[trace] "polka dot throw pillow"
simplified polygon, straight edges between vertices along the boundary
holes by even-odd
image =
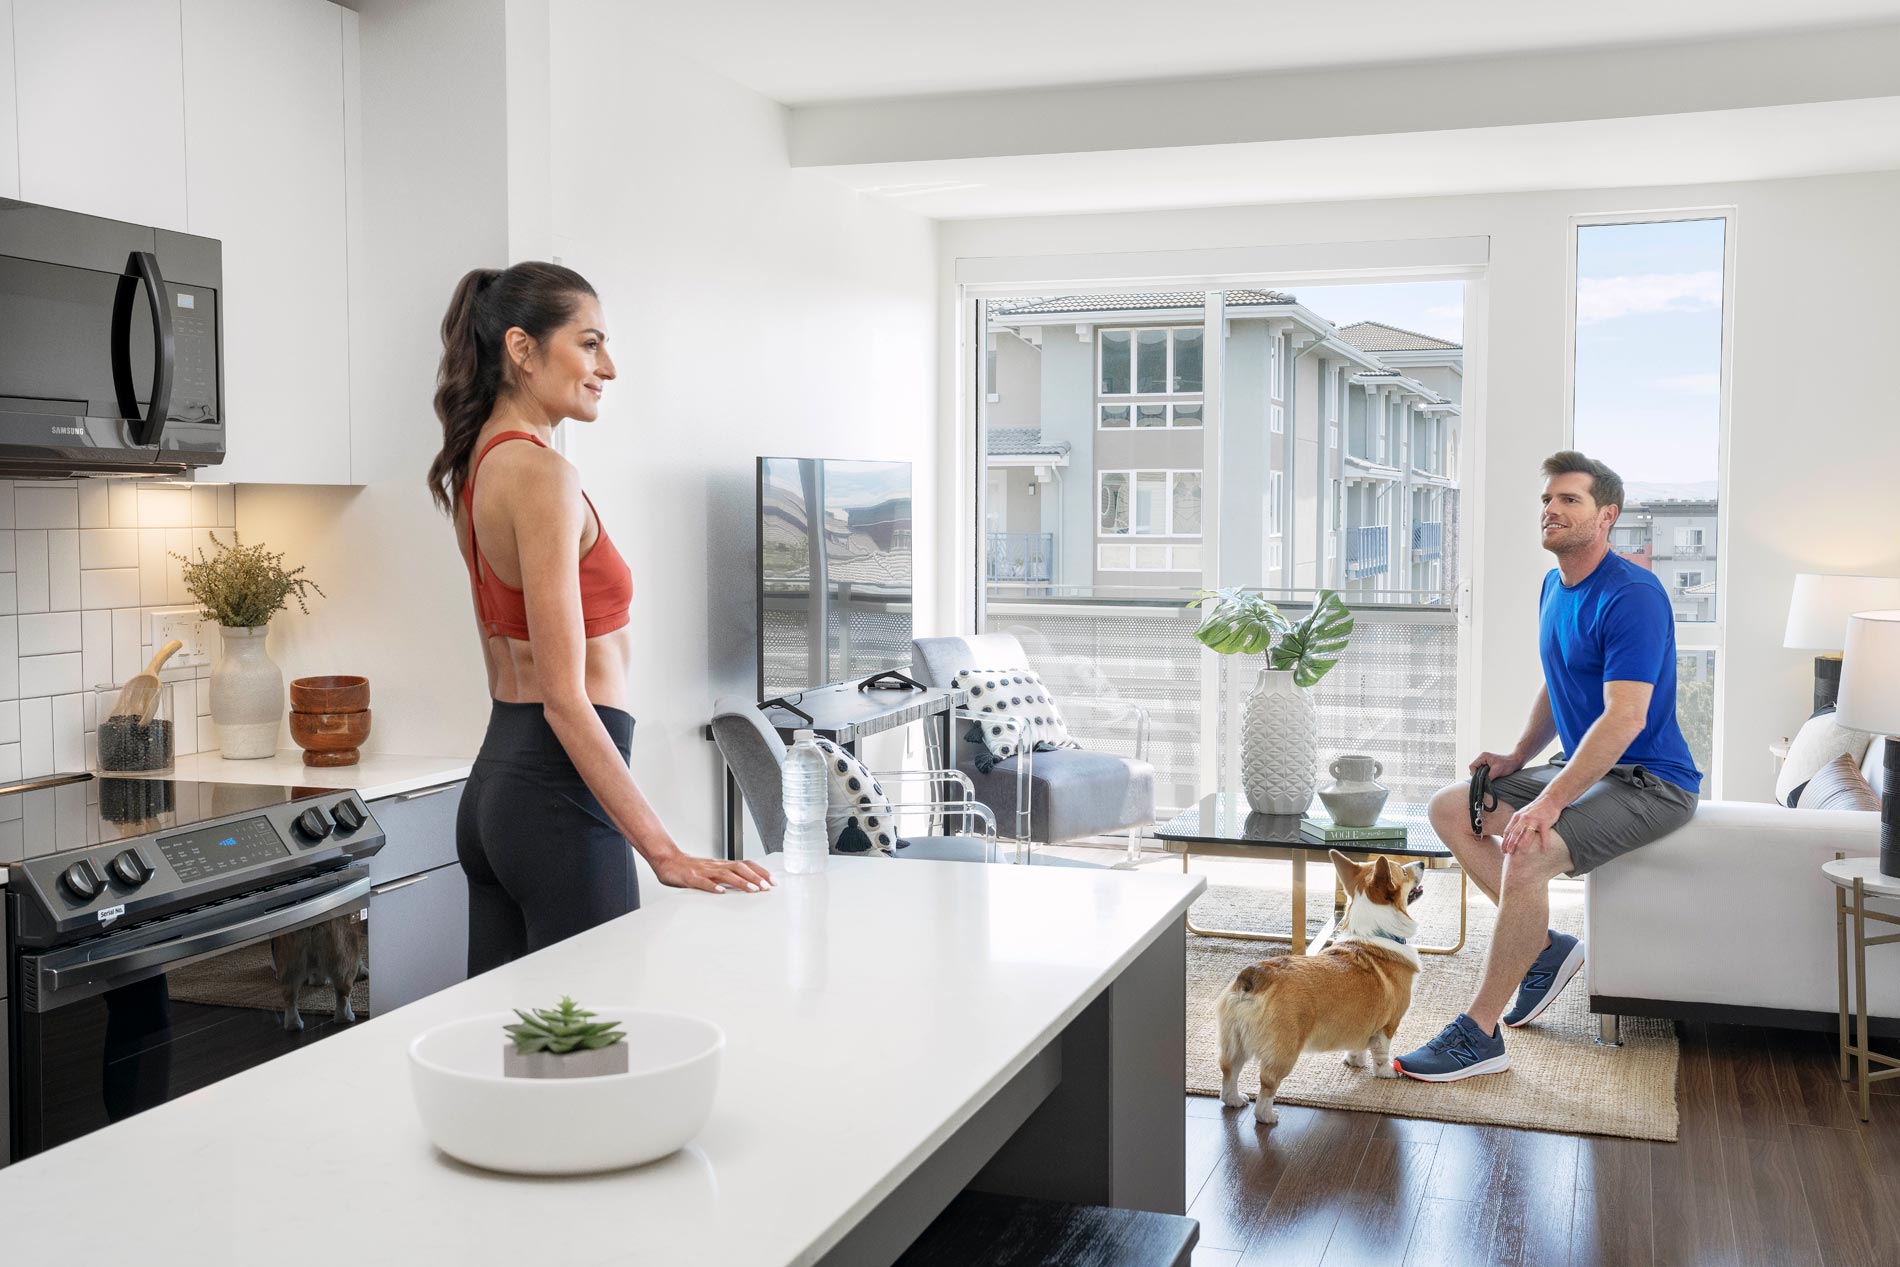
[[[999,760],[1014,756],[1022,745],[1031,745],[1036,750],[1080,747],[1070,734],[1059,710],[1036,673],[1027,669],[988,670],[967,668],[954,676],[953,687],[970,691],[967,710],[977,715],[986,748]]]
[[[829,778],[827,820],[827,837],[832,843],[832,852],[890,856],[900,845],[890,799],[862,762],[829,739],[817,738],[815,742],[826,757]]]

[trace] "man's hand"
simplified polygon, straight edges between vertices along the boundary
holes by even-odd
[[[1490,778],[1495,781],[1511,774],[1522,768],[1524,762],[1514,755],[1485,752],[1469,763],[1468,773],[1475,773],[1479,765],[1488,765],[1490,769]]]
[[[1501,851],[1507,855],[1519,852],[1533,852],[1548,848],[1550,843],[1547,833],[1553,829],[1564,807],[1552,801],[1546,796],[1540,795],[1515,813],[1509,821],[1501,840]]]

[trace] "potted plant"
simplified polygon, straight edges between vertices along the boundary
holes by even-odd
[[[595,1021],[596,1013],[582,1008],[565,995],[556,1008],[514,1012],[522,1021],[504,1027],[512,1042],[504,1049],[504,1075],[510,1077],[571,1078],[626,1073],[629,1069],[629,1054],[618,1021]]]
[[[1202,592],[1187,605],[1204,609],[1195,636],[1201,643],[1222,654],[1267,654],[1267,666],[1262,668],[1245,705],[1241,743],[1242,782],[1250,804],[1258,813],[1303,814],[1310,807],[1317,781],[1318,730],[1316,709],[1308,691],[1336,665],[1354,629],[1354,618],[1335,591],[1319,590],[1310,612],[1296,625],[1261,595],[1241,587]]]
[[[218,729],[222,755],[228,759],[266,758],[275,754],[284,707],[283,673],[265,652],[269,621],[293,599],[307,615],[306,590],[325,594],[317,584],[303,576],[303,567],[285,569],[283,552],[272,552],[262,545],[244,546],[235,531],[228,547],[214,532],[209,535],[217,553],[209,559],[200,547],[196,560],[174,553],[183,565],[183,579],[203,618],[218,623],[222,642],[221,656],[210,678],[211,715]]]

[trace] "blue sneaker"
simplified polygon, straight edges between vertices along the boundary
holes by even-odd
[[[1467,1015],[1461,1014],[1421,1048],[1393,1059],[1395,1071],[1415,1079],[1433,1082],[1447,1082],[1506,1070],[1511,1066],[1500,1032],[1486,1036]]]
[[[1513,1008],[1502,1018],[1503,1024],[1515,1028],[1533,1021],[1547,1009],[1584,965],[1586,958],[1584,942],[1574,937],[1552,930],[1548,933],[1550,943],[1540,954],[1522,981]]]

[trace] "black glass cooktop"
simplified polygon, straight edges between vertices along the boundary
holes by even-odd
[[[0,793],[0,822],[23,820],[26,851],[29,856],[105,843],[171,829],[210,819],[325,794],[330,789],[98,775],[52,786]]]

